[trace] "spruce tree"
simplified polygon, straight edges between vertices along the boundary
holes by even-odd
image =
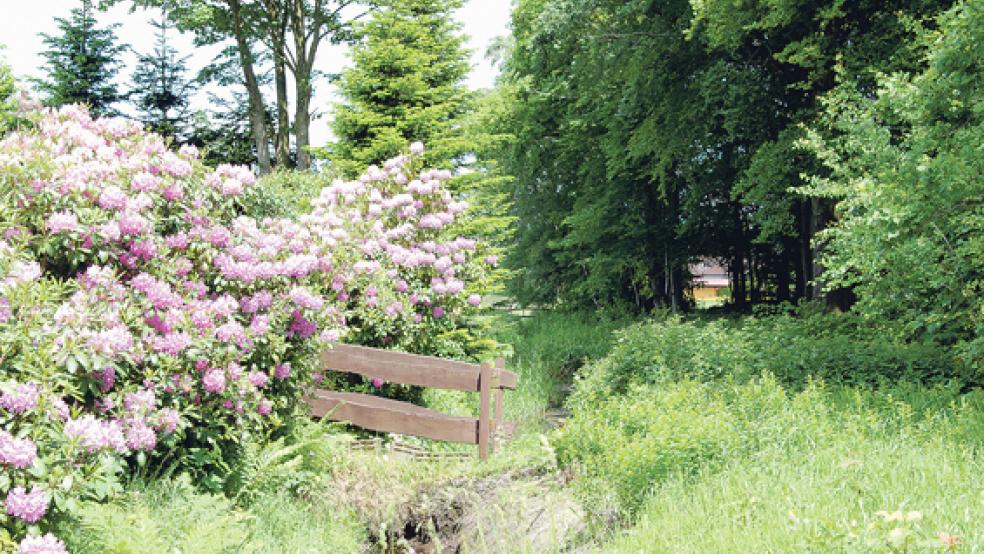
[[[55,106],[71,103],[83,103],[88,105],[94,115],[112,115],[117,113],[113,105],[124,98],[114,80],[122,64],[120,56],[128,47],[116,43],[114,30],[118,25],[98,29],[92,0],[83,0],[81,7],[72,10],[70,19],[56,18],[60,34],[56,35],[41,34],[48,49],[41,54],[47,59],[48,80],[37,81],[39,90],[47,96],[46,103]]]
[[[17,118],[16,82],[9,66],[0,58],[0,138],[4,135],[10,127],[12,127]]]
[[[468,144],[461,129],[460,118],[467,110],[472,99],[464,83],[469,70],[469,52],[463,47],[464,37],[453,17],[453,11],[462,5],[461,0],[402,0],[386,2],[360,30],[360,40],[354,45],[352,53],[354,65],[343,73],[338,87],[344,102],[336,106],[333,128],[337,141],[328,147],[328,156],[345,174],[353,176],[369,165],[376,164],[405,150],[410,142],[419,140],[427,144],[427,161],[431,166],[452,167],[457,159],[468,152]]]
[[[186,126],[190,97],[195,91],[195,83],[186,77],[187,70],[186,63],[188,56],[179,57],[178,52],[168,41],[168,31],[172,28],[165,14],[160,21],[150,21],[151,25],[157,29],[157,39],[153,52],[141,55],[132,77],[134,89],[131,97],[139,113],[139,118],[151,129],[165,136],[185,140]]]

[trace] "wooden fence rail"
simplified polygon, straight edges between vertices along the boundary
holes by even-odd
[[[406,402],[358,393],[316,390],[307,399],[314,417],[327,417],[334,421],[343,421],[371,430],[418,436],[437,440],[478,445],[480,459],[485,460],[494,448],[495,436],[503,427],[504,389],[516,389],[518,376],[504,367],[504,360],[498,358],[494,364],[474,364],[406,353],[351,345],[337,345],[321,354],[322,367],[326,370],[358,374],[370,378],[378,378],[394,383],[479,393],[479,418],[452,416]]]

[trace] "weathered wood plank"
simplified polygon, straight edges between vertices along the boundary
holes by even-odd
[[[487,460],[490,448],[491,428],[490,410],[491,402],[492,378],[493,369],[491,364],[481,364],[479,383],[479,404],[478,434],[479,456],[480,460]]]
[[[496,386],[495,391],[493,420],[491,433],[492,437],[491,442],[491,446],[493,453],[495,450],[495,440],[498,435],[502,423],[504,408],[504,393],[502,388]],[[505,362],[503,358],[497,358],[495,364],[497,370],[503,370]]]
[[[475,364],[400,352],[350,345],[340,344],[322,353],[321,357],[323,369],[335,371],[353,373],[372,378],[376,377],[394,383],[455,390],[478,391],[480,366]],[[516,389],[519,377],[513,372],[503,369],[498,369],[499,386],[503,388]]]
[[[312,416],[317,417],[327,417],[334,421],[344,421],[360,427],[377,431],[404,434],[451,442],[474,444],[479,442],[478,421],[473,418],[450,416],[419,406],[395,400],[355,393],[316,390],[305,399],[312,408]]]

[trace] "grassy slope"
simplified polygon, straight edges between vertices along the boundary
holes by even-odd
[[[757,349],[728,327],[713,328],[715,342],[703,335],[680,338],[699,330],[671,323],[657,327],[652,338],[636,332],[624,337],[611,357],[584,373],[593,375],[580,384],[573,406],[576,413],[556,440],[561,459],[579,474],[573,486],[595,519],[597,539],[608,542],[598,550],[609,553],[898,552],[984,551],[984,486],[980,478],[984,465],[984,392],[960,393],[958,386],[899,383],[826,385],[810,383],[807,372],[784,372],[782,381],[748,372],[737,376],[710,371],[715,355]],[[879,372],[900,357],[883,348],[878,353],[861,344],[862,351],[842,361],[849,365]],[[605,371],[624,376],[637,372],[645,378],[624,388],[607,389]],[[645,346],[671,337],[694,342],[679,352]],[[798,359],[798,352],[766,359],[772,360]],[[784,330],[771,339],[781,350]],[[806,330],[790,329],[802,342]],[[831,373],[850,374],[849,367]]]
[[[604,552],[860,552],[941,550],[940,532],[959,537],[967,551],[979,551],[984,545],[984,487],[980,480],[984,459],[978,451],[984,414],[979,395],[972,399],[952,397],[953,404],[946,406],[947,394],[909,389],[909,396],[812,389],[782,400],[774,413],[765,414],[743,432],[743,443],[760,442],[753,448],[725,456],[720,465],[709,465],[688,476],[676,475],[656,485],[634,528],[612,542]],[[889,513],[918,511],[921,518],[895,522]],[[914,404],[932,397],[935,401],[920,412]]]

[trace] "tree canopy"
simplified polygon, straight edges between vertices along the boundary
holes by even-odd
[[[461,118],[471,106],[471,96],[464,82],[470,68],[460,24],[453,22],[452,13],[463,4],[460,0],[411,0],[389,2],[355,30],[358,40],[352,47],[353,66],[343,73],[338,85],[342,101],[336,105],[333,126],[336,141],[330,146],[328,156],[347,174],[353,175],[402,151],[413,141],[422,141],[427,144],[427,160],[436,166],[448,167],[470,147],[462,139]]]
[[[115,104],[125,98],[114,81],[122,63],[120,56],[128,47],[117,43],[114,27],[98,28],[92,0],[82,0],[81,6],[72,10],[69,18],[55,18],[60,33],[56,35],[41,34],[47,50],[42,53],[47,62],[45,68],[47,79],[38,81],[37,86],[44,95],[46,104],[56,106],[72,103],[83,103],[89,106],[94,115],[116,114]]]

